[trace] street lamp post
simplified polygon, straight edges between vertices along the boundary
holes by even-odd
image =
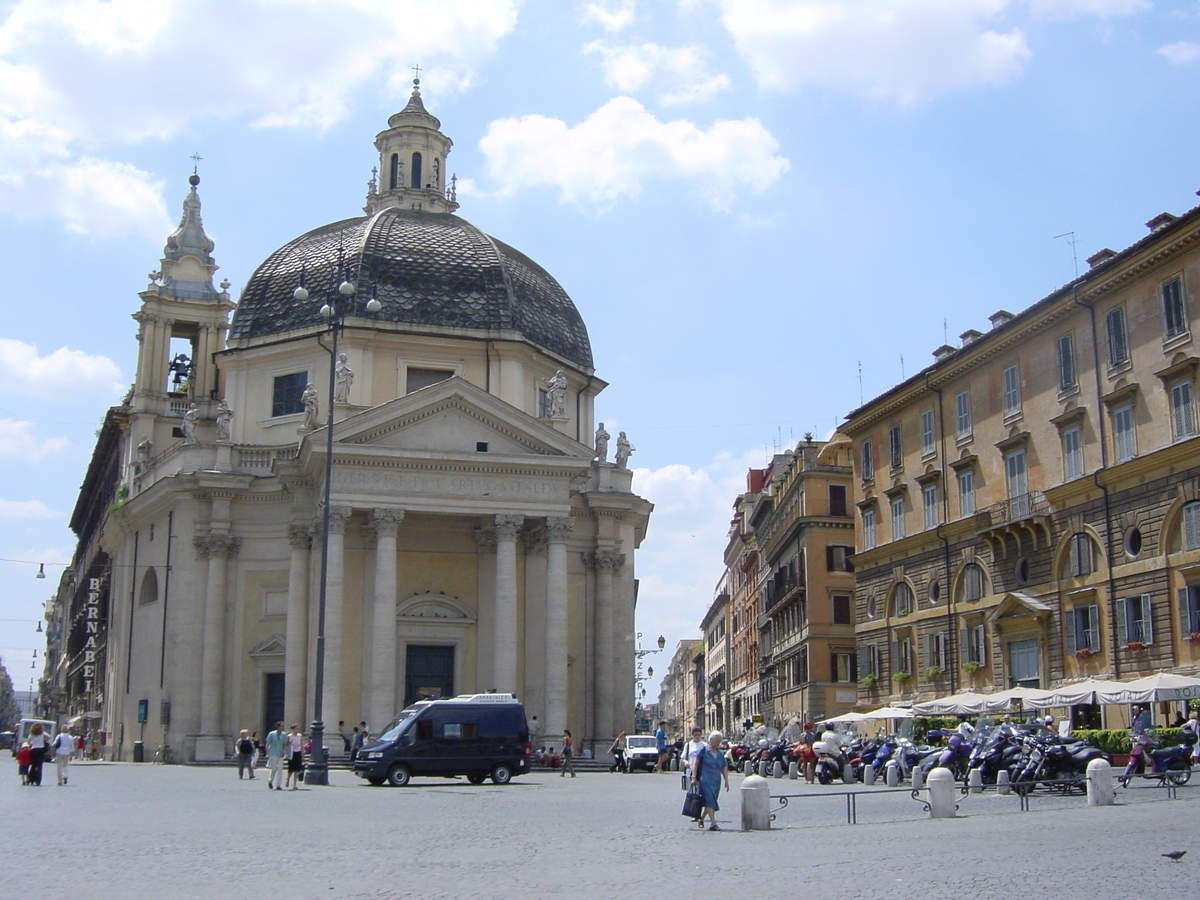
[[[310,733],[312,749],[304,777],[305,785],[328,785],[327,752],[324,745],[323,705],[325,641],[329,548],[329,541],[334,420],[334,403],[338,341],[347,316],[353,309],[357,286],[349,277],[343,259],[325,291],[325,301],[319,313],[328,322],[332,345],[326,346],[318,337],[318,342],[330,355],[326,425],[327,429],[323,501],[321,523],[321,546],[314,696],[314,717]],[[304,284],[303,270],[299,285],[292,294],[297,303],[307,301],[310,295]],[[367,313],[376,313],[382,306],[375,296],[373,286],[372,295],[366,306]]]
[[[643,682],[653,678],[653,667],[648,667],[644,675],[642,668],[642,661],[645,656],[660,652],[665,648],[666,640],[664,636],[659,636],[656,649],[644,649],[639,645],[643,634],[639,631],[636,635],[638,646],[634,652],[637,663],[637,668],[635,676],[635,730],[637,730],[637,711],[641,709],[646,693]]]

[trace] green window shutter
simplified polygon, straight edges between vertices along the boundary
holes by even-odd
[[[1069,656],[1075,654],[1080,649],[1077,638],[1078,630],[1077,622],[1078,618],[1079,610],[1075,609],[1069,609],[1065,618],[1066,644],[1066,652]]]
[[[1128,643],[1128,624],[1126,618],[1126,600],[1119,597],[1116,602],[1117,638],[1118,645],[1122,647]]]
[[[1098,652],[1100,648],[1099,605],[1093,604],[1088,607],[1088,627],[1087,631],[1088,637],[1088,647],[1094,652]]]

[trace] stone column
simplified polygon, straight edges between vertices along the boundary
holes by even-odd
[[[321,716],[324,723],[326,736],[337,733],[340,705],[342,658],[341,654],[343,633],[344,534],[347,522],[352,513],[351,507],[330,506],[326,584],[326,607],[324,635],[325,639],[323,692]],[[339,737],[334,744],[335,752],[342,753],[342,746]]]
[[[373,522],[376,539],[374,607],[372,623],[372,643],[370,692],[368,700],[364,705],[368,715],[368,723],[373,732],[377,733],[390,722],[396,711],[396,629],[397,533],[405,511],[397,509],[378,508],[373,511]]]
[[[573,520],[569,517],[546,519],[547,563],[546,588],[546,637],[545,712],[544,735],[559,735],[567,727],[568,699],[568,595],[566,543],[573,527]]]
[[[518,670],[517,592],[516,549],[518,535],[524,520],[520,515],[496,515],[495,520],[496,550],[495,602],[494,687],[498,692],[512,692],[517,690]]]
[[[286,626],[285,681],[285,728],[294,723],[303,725],[305,719],[305,690],[307,674],[308,624],[308,576],[311,541],[309,524],[292,524],[289,528],[290,556]]]
[[[200,729],[196,745],[196,761],[224,760],[225,756],[225,738],[221,729],[223,709],[222,699],[223,687],[227,671],[225,648],[227,642],[226,629],[226,589],[227,559],[236,555],[240,542],[238,538],[228,534],[218,533],[195,539],[198,556],[208,561],[204,607],[204,621],[200,703]]]
[[[596,621],[594,693],[596,705],[596,734],[591,737],[599,746],[605,741],[611,741],[615,737],[614,720],[615,667],[614,662],[614,613],[613,574],[624,564],[625,556],[614,551],[597,551],[591,555],[590,561],[596,572]]]

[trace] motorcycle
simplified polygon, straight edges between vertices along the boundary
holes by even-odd
[[[981,779],[984,784],[996,784],[1000,771],[1010,771],[1016,766],[1022,751],[1021,733],[1013,726],[1006,724],[997,726],[990,726],[977,730],[967,769],[968,782],[971,770],[979,769],[981,773]]]
[[[1126,788],[1135,776],[1150,780],[1157,780],[1160,786],[1169,783],[1181,787],[1190,780],[1192,750],[1197,738],[1190,732],[1183,732],[1184,743],[1173,747],[1155,749],[1158,742],[1155,734],[1149,729],[1133,737],[1133,744],[1128,765],[1118,781]]]
[[[1029,734],[1024,737],[1022,754],[1011,775],[1014,790],[1021,794],[1033,791],[1038,783],[1046,782],[1048,786],[1068,790],[1086,790],[1086,766],[1095,759],[1110,759],[1103,751],[1079,739],[1061,739],[1055,736],[1043,736]]]
[[[835,743],[822,740],[814,743],[813,748],[817,755],[816,768],[816,774],[818,782],[823,785],[828,785],[841,780],[846,757],[842,750],[841,746]]]
[[[973,745],[965,740],[964,736],[956,732],[949,735],[946,748],[936,755],[936,760],[931,768],[947,768],[952,772],[956,781],[967,781],[969,766]]]

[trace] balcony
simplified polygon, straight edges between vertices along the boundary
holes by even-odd
[[[1022,535],[1029,534],[1036,548],[1039,532],[1049,544],[1051,537],[1051,520],[1053,509],[1041,491],[1033,491],[1001,501],[975,513],[975,532],[993,544],[993,548],[1001,557],[1006,555],[1007,536],[1014,537],[1020,549]]]
[[[776,607],[800,595],[804,589],[804,583],[795,584],[783,584],[778,586],[773,583],[767,583],[764,594],[764,613],[768,614]]]

